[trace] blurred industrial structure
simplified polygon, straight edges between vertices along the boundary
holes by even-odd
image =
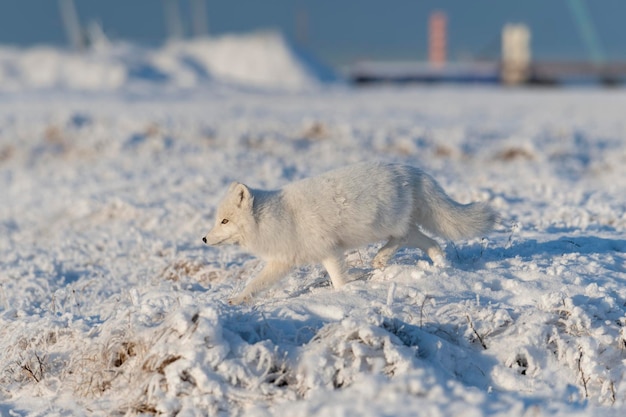
[[[509,85],[514,85],[523,83],[530,79],[531,59],[530,39],[531,37],[529,28],[523,24],[508,24],[503,27],[502,33],[501,74],[502,82]]]
[[[435,67],[441,67],[445,66],[447,58],[447,53],[446,49],[447,45],[447,17],[445,13],[440,11],[432,13],[429,19],[428,34],[429,45],[428,56],[429,63]]]
[[[413,61],[407,62],[360,62],[352,66],[349,71],[349,77],[356,83],[362,84],[377,83],[439,83],[443,82],[466,83],[500,83],[508,85],[532,84],[537,85],[552,85],[578,83],[600,83],[606,85],[620,84],[626,81],[626,63],[606,61],[597,32],[583,0],[567,0],[574,21],[587,50],[589,59],[585,61],[568,62],[560,61],[533,61],[531,49],[531,29],[523,23],[508,23],[503,26],[501,36],[501,52],[499,61],[483,61],[448,62],[446,57],[447,33],[447,17],[444,11],[435,11],[430,15],[428,23],[428,62]]]

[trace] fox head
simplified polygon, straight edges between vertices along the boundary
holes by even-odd
[[[237,244],[242,244],[245,237],[245,228],[254,221],[252,210],[252,206],[254,197],[247,186],[241,183],[233,182],[230,186],[225,196],[217,208],[215,223],[213,227],[203,239],[203,242],[210,245]]]

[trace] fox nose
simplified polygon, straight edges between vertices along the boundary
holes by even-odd
[[[206,237],[203,237],[202,239],[204,243],[207,243],[207,241]]]

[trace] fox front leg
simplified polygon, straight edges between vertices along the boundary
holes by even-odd
[[[343,251],[337,250],[334,255],[330,256],[322,261],[323,266],[324,266],[328,273],[334,288],[336,289],[340,288],[345,285],[348,280],[345,264],[343,257]]]
[[[256,277],[252,279],[238,295],[228,300],[228,303],[232,305],[236,305],[249,302],[254,295],[269,288],[288,273],[291,267],[290,265],[275,261],[270,261]]]

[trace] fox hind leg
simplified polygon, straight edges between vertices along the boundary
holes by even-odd
[[[387,263],[391,258],[404,243],[404,238],[391,237],[387,243],[380,249],[372,261],[372,266],[377,269],[381,269],[386,266]]]
[[[417,226],[412,226],[406,238],[405,245],[418,248],[427,254],[434,264],[438,266],[442,266],[445,265],[445,256],[439,244],[433,239],[427,236],[422,232],[421,232]]]
[[[414,247],[419,249],[426,253],[435,265],[441,266],[445,265],[445,256],[441,248],[437,242],[420,231],[417,226],[411,226],[408,233],[404,236],[400,237],[391,237],[387,243],[381,248],[372,261],[373,268],[383,268],[400,247]]]

